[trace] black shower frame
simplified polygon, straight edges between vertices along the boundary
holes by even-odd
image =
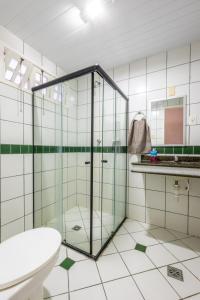
[[[82,254],[94,259],[96,261],[107,246],[113,237],[119,229],[126,219],[127,211],[127,168],[128,162],[127,151],[126,154],[126,178],[125,183],[126,181],[125,198],[125,216],[121,223],[118,226],[112,233],[108,239],[103,245],[102,247],[96,255],[93,255],[93,194],[93,164],[94,148],[93,144],[94,138],[94,74],[97,73],[116,91],[126,100],[126,147],[127,145],[127,141],[128,119],[128,106],[129,100],[128,98],[117,85],[108,74],[104,71],[100,65],[94,65],[83,69],[69,74],[40,85],[36,86],[32,88],[32,117],[33,123],[32,130],[33,152],[33,173],[34,171],[34,157],[35,149],[34,144],[35,146],[34,139],[34,94],[35,92],[61,83],[67,81],[89,74],[91,74],[91,135],[91,145],[90,150],[91,148],[90,157],[90,251],[89,253],[74,246],[70,244],[63,240],[62,244],[75,250]],[[34,199],[35,195],[34,190],[34,173],[33,176],[33,228],[35,228],[35,220],[34,215],[35,211],[34,206]]]

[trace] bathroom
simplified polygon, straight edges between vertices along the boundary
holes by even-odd
[[[62,0],[24,1],[1,0],[0,6],[0,230],[0,300],[77,300],[82,299],[115,300],[121,299],[152,300],[200,299],[200,46],[200,3],[196,0],[137,1],[133,0],[82,0],[66,1]],[[144,132],[145,140],[133,134],[140,122],[145,124]]]

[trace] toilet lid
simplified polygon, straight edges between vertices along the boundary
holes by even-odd
[[[48,264],[58,251],[61,244],[61,237],[60,233],[56,230],[51,228],[39,228],[24,232],[13,237],[3,242],[0,246],[0,290],[10,287],[27,279],[32,276],[39,271]]]

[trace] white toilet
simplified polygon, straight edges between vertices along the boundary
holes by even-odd
[[[50,228],[38,228],[21,233],[3,242],[0,246],[0,300],[39,300],[43,299],[43,282],[54,266],[58,257],[61,243],[61,235],[57,230]]]

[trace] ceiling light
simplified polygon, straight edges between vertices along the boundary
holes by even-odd
[[[13,75],[13,72],[9,70],[7,70],[5,74],[5,79],[9,80],[10,81]]]
[[[81,16],[84,21],[87,22],[90,20],[94,20],[100,16],[103,12],[103,5],[102,0],[90,0],[83,11],[82,10]]]
[[[81,12],[79,8],[75,6],[73,7],[72,7],[68,16],[68,22],[73,26],[81,26],[85,24],[85,20],[83,20]]]
[[[9,67],[14,70],[15,70],[18,64],[18,61],[15,59],[11,59],[10,64],[9,62]]]

